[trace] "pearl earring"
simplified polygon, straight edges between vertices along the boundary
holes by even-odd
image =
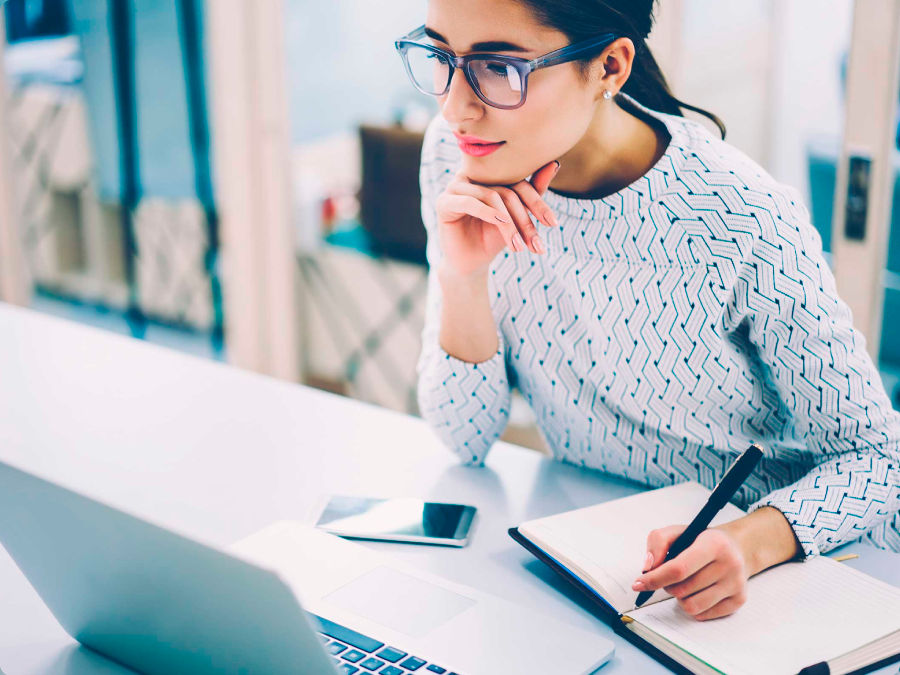
[[[609,90],[605,90],[603,93],[603,99],[608,100],[612,98],[612,94]]]

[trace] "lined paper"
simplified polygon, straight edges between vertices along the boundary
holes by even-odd
[[[817,557],[804,562],[785,563],[749,579],[747,602],[732,615],[709,621],[697,621],[684,612],[675,600],[649,605],[628,613],[632,618],[714,667],[730,674],[794,674],[804,667],[839,656],[900,629],[900,589],[825,557]]]
[[[595,589],[621,613],[634,608],[637,593],[631,590],[631,583],[641,574],[646,553],[646,539],[651,530],[674,524],[688,524],[706,503],[712,491],[695,482],[687,482],[523,523],[518,529],[542,549],[574,571],[582,573]],[[711,522],[711,526],[740,518],[745,512],[731,504],[727,504]],[[657,590],[647,603],[651,603],[673,597],[663,590]]]

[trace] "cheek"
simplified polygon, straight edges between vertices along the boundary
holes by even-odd
[[[582,95],[581,90],[562,87],[553,87],[535,98],[535,116],[537,120],[534,127],[535,132],[533,138],[535,145],[552,154],[554,159],[570,150],[583,138],[593,117],[595,107],[591,99]]]
[[[580,101],[573,101],[569,104],[560,105],[554,102],[551,97],[536,97],[533,101],[529,92],[529,99],[521,109],[508,112],[509,124],[498,123],[495,128],[500,130],[499,136],[507,140],[507,144],[494,154],[481,158],[463,155],[462,167],[463,173],[474,181],[487,184],[511,184],[524,179],[546,164],[565,154],[583,137],[591,118],[591,109],[586,111]]]

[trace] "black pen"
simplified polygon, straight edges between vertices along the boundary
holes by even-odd
[[[668,550],[663,562],[671,560],[693,544],[698,535],[707,528],[709,524],[717,514],[733,496],[756,466],[763,453],[759,445],[754,443],[738,458],[725,474],[711,494],[707,502],[697,515],[682,533],[672,544]],[[636,607],[640,607],[651,597],[654,591],[650,590],[640,591],[637,597]]]

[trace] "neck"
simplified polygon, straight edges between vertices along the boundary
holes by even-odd
[[[646,115],[630,107],[634,112],[624,109],[616,102],[603,101],[598,104],[593,118],[584,136],[573,148],[560,158],[561,166],[550,187],[556,192],[569,196],[596,199],[610,195],[629,185],[648,172],[664,153],[670,140],[670,136],[661,123],[645,121]]]

